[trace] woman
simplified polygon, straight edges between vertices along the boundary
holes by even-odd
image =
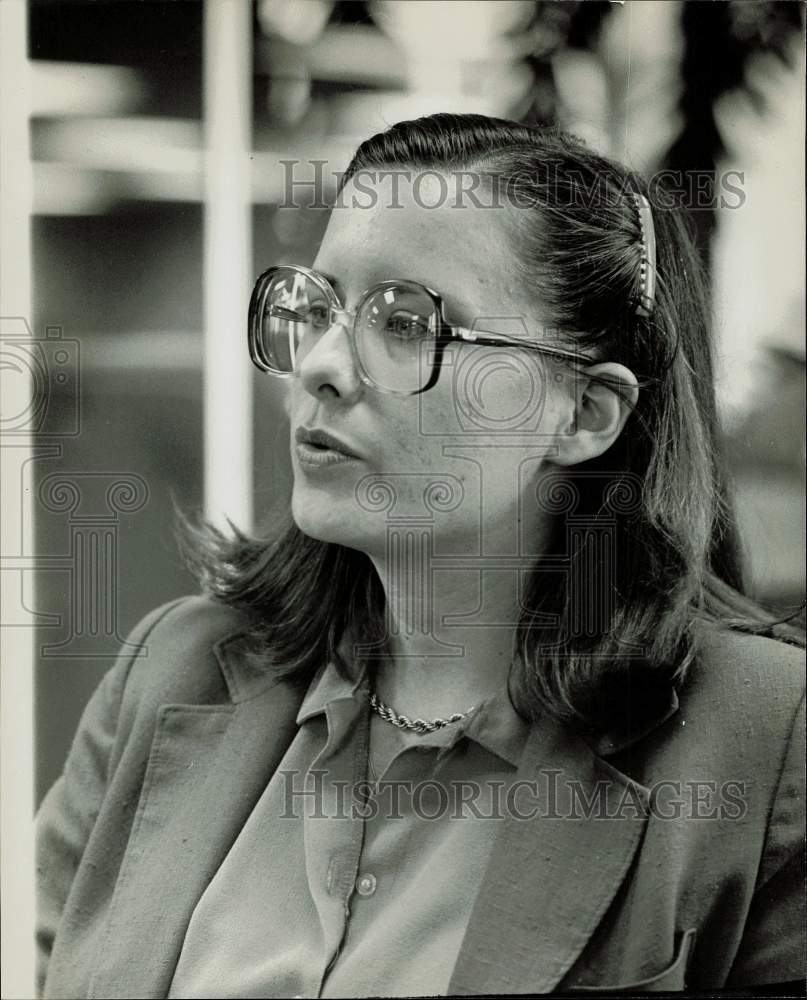
[[[538,993],[556,990],[705,989],[795,980],[803,975],[802,772],[803,642],[743,598],[736,532],[719,453],[704,293],[694,254],[676,213],[651,206],[643,180],[562,134],[478,116],[439,115],[397,125],[361,144],[346,174],[313,268],[273,267],[258,280],[250,310],[250,351],[260,369],[291,378],[288,400],[294,480],[291,525],[263,540],[196,531],[197,559],[208,597],[181,599],[152,613],[131,637],[148,656],[123,655],[90,701],[63,775],[41,808],[40,831],[42,977],[46,996],[243,997]]]

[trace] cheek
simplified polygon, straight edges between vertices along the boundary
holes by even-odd
[[[568,423],[570,404],[568,379],[555,365],[543,365],[527,352],[467,352],[470,360],[444,370],[436,387],[418,397],[413,397],[415,408],[407,413],[405,425],[391,417],[387,422],[391,439],[399,438],[402,442],[401,453],[420,457],[424,464],[446,468],[452,463],[445,453],[456,446],[467,454],[476,449],[486,456],[485,465],[494,466],[518,464],[524,457],[546,455],[556,446],[559,435]]]
[[[310,411],[315,401],[309,393],[305,390],[299,377],[296,375],[284,382],[282,390],[284,409],[290,420],[294,424],[303,420]]]
[[[537,437],[545,442],[546,436],[556,435],[564,409],[564,375],[555,362],[549,363],[538,354],[508,350],[481,349],[460,354],[456,365],[444,371],[436,389],[425,395],[424,410],[428,425],[433,431],[490,442],[504,437],[510,446],[517,441],[525,444]]]
[[[293,415],[293,406],[292,399],[293,391],[291,386],[287,385],[281,385],[280,389],[278,390],[281,398],[281,405],[284,413],[287,419],[291,420]]]
[[[456,370],[454,379],[424,395],[422,424],[433,471],[444,471],[460,481],[464,495],[463,508],[484,525],[494,524],[497,519],[512,520],[514,512],[528,506],[541,471],[557,452],[557,443],[567,422],[569,404],[567,386],[563,375],[556,381],[557,367],[535,364],[533,355],[491,352],[476,363]]]

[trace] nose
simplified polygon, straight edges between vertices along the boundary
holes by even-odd
[[[318,399],[338,399],[346,403],[353,402],[362,392],[362,383],[357,370],[351,342],[350,315],[346,312],[340,312],[328,329],[318,339],[298,365],[298,375],[303,386],[308,393]]]

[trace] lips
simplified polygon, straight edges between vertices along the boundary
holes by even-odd
[[[359,459],[360,457],[351,447],[334,435],[324,430],[317,428],[309,428],[301,426],[296,429],[295,433],[298,455],[313,458],[317,456],[347,459]]]

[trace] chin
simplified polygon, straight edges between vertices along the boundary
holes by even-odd
[[[355,509],[345,510],[344,505],[334,502],[332,497],[329,502],[321,498],[298,497],[295,492],[292,501],[292,516],[297,527],[306,535],[317,540],[366,551],[371,540],[367,538],[367,525],[356,524],[357,515]]]

